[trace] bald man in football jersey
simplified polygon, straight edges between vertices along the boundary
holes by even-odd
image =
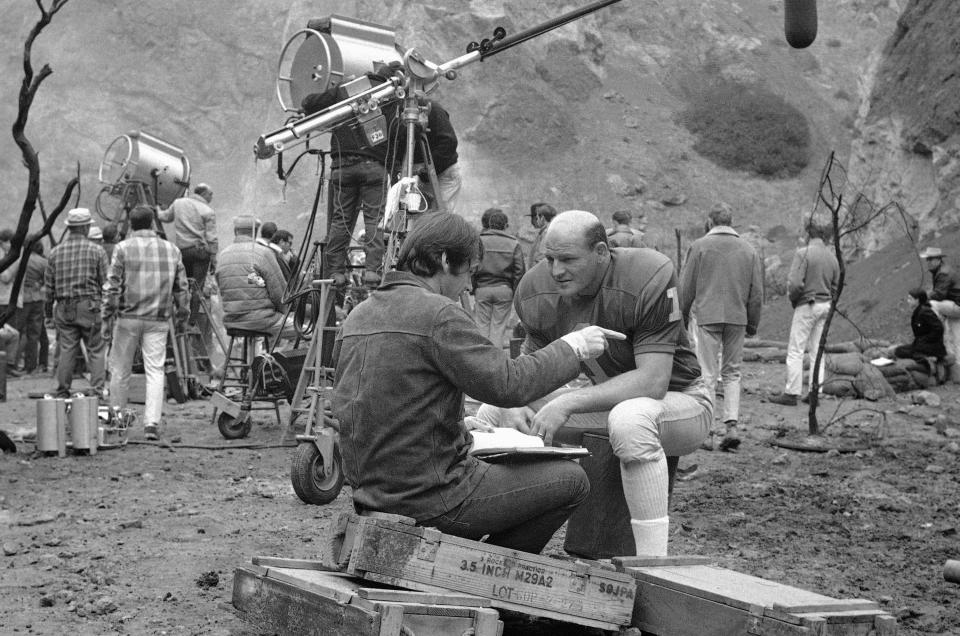
[[[555,216],[545,236],[545,259],[523,276],[515,295],[515,309],[527,333],[523,346],[524,353],[536,350],[583,325],[593,324],[628,334],[626,341],[611,341],[604,355],[582,366],[592,385],[555,394],[533,409],[511,411],[505,418],[514,427],[544,437],[546,443],[591,429],[605,431],[621,464],[621,479],[638,554],[666,555],[669,524],[667,456],[680,456],[694,452],[706,437],[713,419],[713,399],[701,378],[699,363],[688,343],[680,309],[675,271],[671,259],[651,249],[610,248],[601,220],[587,211],[571,210]]]

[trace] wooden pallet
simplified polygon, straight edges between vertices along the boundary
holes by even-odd
[[[630,625],[637,585],[632,576],[593,562],[574,562],[517,551],[441,533],[435,529],[414,526],[411,520],[394,516],[362,517],[346,513],[339,518],[334,528],[327,559],[329,565],[355,576],[408,589],[428,591],[439,589],[465,593],[489,599],[493,607],[612,631]]]
[[[497,611],[490,608],[489,601],[468,595],[439,592],[429,593],[371,587],[364,581],[341,574],[302,568],[302,564],[290,563],[294,568],[258,565],[242,567],[235,569],[232,605],[237,614],[259,630],[280,635],[353,636],[399,636],[412,633],[418,636],[445,636],[469,633],[479,636],[501,636],[503,627]],[[273,558],[272,563],[283,562]]]
[[[877,603],[862,599],[841,600],[708,564],[702,559],[621,557],[612,559],[618,568],[634,577],[638,585],[633,625],[647,633],[663,636],[891,636],[897,635],[896,619],[880,609]]]

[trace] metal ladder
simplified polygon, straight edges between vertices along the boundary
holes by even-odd
[[[310,438],[322,434],[315,429],[324,429],[324,401],[332,385],[333,367],[323,364],[332,352],[329,341],[337,328],[326,325],[333,308],[332,279],[313,280],[313,286],[320,289],[318,323],[308,348],[301,373],[290,404],[291,412],[288,429],[292,428],[301,414],[307,413],[303,436],[296,436]]]

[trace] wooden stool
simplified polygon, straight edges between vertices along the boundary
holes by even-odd
[[[583,433],[581,444],[591,451],[591,455],[579,460],[590,481],[590,492],[587,498],[568,519],[564,545],[564,550],[569,554],[591,559],[605,559],[617,556],[636,556],[636,548],[630,520],[630,515],[623,492],[619,458],[614,453],[606,435],[595,433]],[[667,457],[668,469],[668,491],[671,497],[679,456]]]
[[[225,389],[240,390],[240,415],[235,417],[223,411],[218,414],[218,407],[214,408],[213,419],[225,438],[234,439],[247,436],[250,430],[249,412],[253,410],[274,410],[278,425],[283,426],[280,413],[278,397],[258,395],[259,386],[258,377],[253,372],[253,366],[256,355],[256,346],[258,341],[262,339],[264,348],[269,350],[271,334],[267,332],[228,328],[227,333],[229,339],[224,366],[224,372],[217,389],[218,394],[225,395]],[[239,354],[235,353],[235,344],[239,338],[241,346]],[[270,403],[266,406],[254,406],[254,402]]]

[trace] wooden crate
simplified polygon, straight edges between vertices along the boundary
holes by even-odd
[[[632,576],[602,567],[597,563],[573,562],[517,551],[441,533],[435,529],[414,526],[411,520],[393,516],[363,517],[347,514],[339,518],[334,528],[326,559],[331,565],[356,576],[409,589],[429,591],[437,589],[461,592],[489,599],[493,607],[609,630],[629,625],[633,611],[636,584]]]
[[[298,563],[290,562],[294,567],[265,567],[258,565],[238,568],[234,573],[233,607],[242,618],[261,631],[282,635],[351,636],[399,636],[412,633],[418,636],[445,636],[468,633],[478,636],[501,636],[503,626],[498,614],[485,599],[460,594],[416,592],[368,587],[366,582],[343,574],[304,569]],[[265,560],[256,558],[255,563],[285,561],[281,559]]]
[[[895,618],[880,609],[876,602],[860,599],[841,600],[704,563],[705,558],[625,557],[612,559],[618,567],[635,578],[638,584],[633,624],[645,633],[668,636],[896,636],[897,626]]]

